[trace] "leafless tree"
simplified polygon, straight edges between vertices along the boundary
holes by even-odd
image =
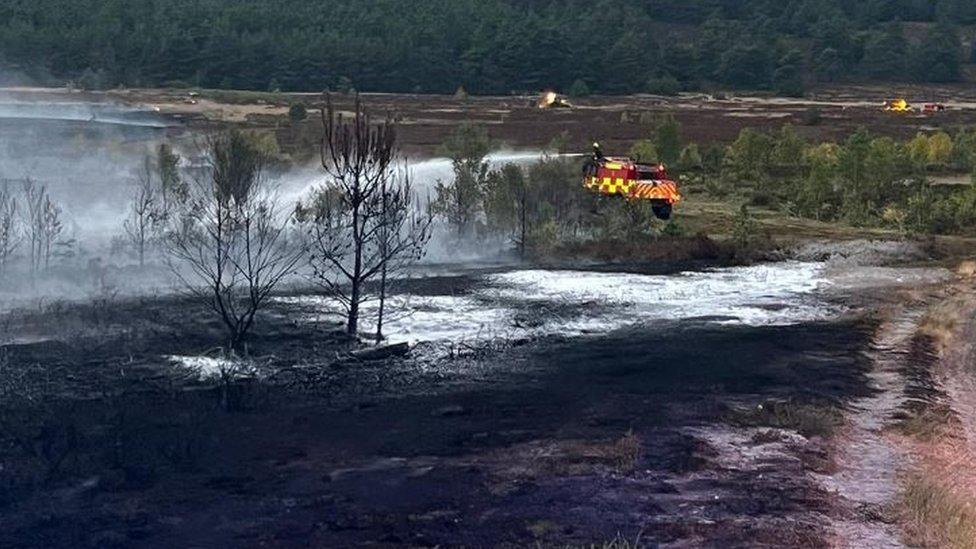
[[[30,270],[33,275],[43,267],[49,267],[54,245],[65,229],[61,218],[62,210],[56,203],[52,201],[45,187],[32,179],[28,178],[23,181],[23,189],[25,206],[24,211],[25,238],[29,245]]]
[[[10,261],[20,242],[20,236],[17,225],[18,209],[18,204],[16,199],[10,191],[8,185],[5,181],[0,188],[0,277],[4,274]]]
[[[42,216],[44,187],[39,187],[34,180],[27,178],[22,183],[25,207],[23,214],[24,218],[25,238],[29,247],[29,256],[30,270],[32,274],[37,271],[40,259],[42,247],[42,240],[40,227]]]
[[[58,242],[60,237],[64,230],[64,226],[61,218],[62,214],[61,207],[50,199],[50,196],[45,193],[42,214],[43,212],[42,232],[43,256],[45,269],[50,268],[50,261],[53,254],[53,246]]]
[[[140,267],[145,267],[145,254],[157,226],[157,192],[153,180],[153,172],[151,162],[147,159],[142,173],[139,177],[137,186],[135,187],[129,209],[129,214],[123,227],[130,243],[137,251]]]
[[[308,257],[315,281],[344,308],[347,333],[354,335],[358,333],[361,305],[371,297],[367,293],[367,283],[379,280],[381,311],[385,304],[387,278],[392,270],[421,257],[430,236],[431,214],[416,211],[405,165],[397,166],[396,125],[390,117],[375,125],[357,96],[353,117],[345,117],[335,111],[330,100],[322,114],[324,133],[321,149],[322,164],[329,178],[326,184],[316,191],[307,205],[299,204],[297,217],[306,227]],[[377,330],[377,338],[382,339],[382,311]]]
[[[265,177],[267,158],[250,136],[237,130],[212,136],[205,145],[208,168],[206,177],[189,186],[186,199],[177,203],[170,218],[165,246],[174,259],[173,269],[191,293],[206,301],[219,317],[228,331],[230,347],[238,349],[253,326],[256,315],[274,289],[294,268],[301,257],[301,249],[289,244],[285,232],[289,217],[280,212],[274,190]]]

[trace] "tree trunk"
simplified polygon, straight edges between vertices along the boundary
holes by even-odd
[[[140,228],[139,254],[139,261],[140,269],[144,268],[145,244],[145,237],[144,230]]]
[[[352,275],[349,313],[347,327],[347,333],[351,336],[356,336],[358,331],[359,310],[363,268],[362,263],[363,249],[364,245],[363,238],[363,233],[366,229],[360,226],[360,207],[361,201],[357,201],[352,212],[353,217],[352,222],[354,246],[354,266]]]
[[[381,270],[380,290],[379,299],[379,307],[376,334],[376,343],[378,344],[382,342],[383,338],[382,332],[383,326],[385,302],[387,278],[387,273],[386,262],[384,261]]]
[[[524,188],[520,200],[520,235],[519,248],[520,258],[524,260],[525,258],[526,236],[527,229],[526,227],[527,223],[526,216],[526,198]]]
[[[347,326],[347,334],[354,336],[357,334],[358,330],[359,304],[359,282],[353,282],[351,296],[351,300],[348,317]]]

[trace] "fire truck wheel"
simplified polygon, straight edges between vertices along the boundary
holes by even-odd
[[[659,219],[664,220],[670,220],[672,213],[672,205],[668,203],[664,202],[655,202],[652,206],[652,210],[654,215]]]

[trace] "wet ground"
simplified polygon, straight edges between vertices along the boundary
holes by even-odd
[[[827,546],[851,512],[825,480],[842,473],[830,443],[832,433],[879,391],[872,354],[881,324],[876,307],[894,287],[935,283],[944,276],[933,270],[869,269],[867,278],[831,263],[782,263],[668,275],[494,269],[451,273],[403,286],[415,310],[396,321],[390,331],[418,343],[411,358],[367,363],[347,358],[320,301],[298,295],[279,299],[252,342],[258,376],[230,384],[201,383],[169,356],[197,356],[217,330],[185,302],[164,299],[118,304],[90,331],[52,342],[50,332],[101,313],[74,304],[45,314],[9,314],[3,326],[41,342],[6,347],[7,373],[36,365],[72,381],[52,397],[34,439],[42,446],[27,459],[7,445],[0,512],[0,547],[180,547],[511,546],[603,543],[617,537],[650,546]],[[28,482],[13,474],[32,465],[47,474]],[[514,327],[514,337],[481,335]]]

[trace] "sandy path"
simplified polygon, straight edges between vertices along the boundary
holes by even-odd
[[[898,492],[897,475],[911,457],[885,434],[885,430],[893,420],[893,415],[906,400],[905,389],[906,380],[900,371],[918,327],[920,312],[912,310],[897,310],[880,326],[867,354],[874,367],[869,375],[871,387],[877,391],[874,395],[853,402],[849,428],[837,441],[836,461],[839,471],[819,478],[824,488],[840,496],[844,506],[844,514],[832,521],[833,544],[838,547],[858,548],[862,547],[885,548],[905,547],[900,540],[898,525],[886,519]]]

